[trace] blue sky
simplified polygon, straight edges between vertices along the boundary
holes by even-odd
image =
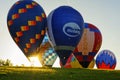
[[[58,7],[63,5],[67,5],[71,6],[77,10],[81,13],[83,17],[85,22],[88,22],[93,24],[97,26],[100,30],[102,34],[103,39],[101,49],[100,47],[100,51],[104,49],[108,49],[112,51],[115,55],[117,59],[117,64],[116,69],[120,69],[120,40],[120,25],[119,27],[120,19],[120,0],[34,0],[42,6],[45,11],[46,15],[47,15],[54,9]],[[17,0],[0,0],[0,40],[0,58],[5,59],[10,59],[13,63],[18,64],[22,64],[27,63],[29,64],[28,60],[26,58],[23,54],[22,52],[16,45],[12,39],[8,31],[7,26],[7,22],[6,24],[7,18],[7,14],[10,8]],[[59,60],[57,60],[55,64],[55,65],[59,65]]]

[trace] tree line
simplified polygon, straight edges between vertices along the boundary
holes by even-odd
[[[0,59],[0,66],[13,66],[12,62],[8,59],[4,60]]]

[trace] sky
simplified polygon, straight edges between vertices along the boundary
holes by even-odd
[[[119,27],[120,19],[120,0],[33,0],[40,4],[43,8],[47,16],[53,9],[54,9],[58,7],[63,5],[67,5],[72,7],[79,11],[83,17],[84,21],[87,22],[91,23],[98,27],[102,34],[102,45],[98,53],[102,50],[107,49],[112,51],[115,55],[117,59],[117,62],[116,69],[120,69],[120,25]],[[14,3],[18,1],[19,0],[0,0],[0,59],[10,59],[12,63],[16,64],[14,65],[19,65],[24,64],[29,65],[30,63],[19,48],[17,46],[14,42],[9,33],[7,26],[7,15],[9,10]],[[59,68],[59,58],[58,58],[55,63],[54,66],[58,66]],[[96,58],[96,57],[98,54],[94,57]]]

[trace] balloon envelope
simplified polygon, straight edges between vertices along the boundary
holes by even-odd
[[[96,58],[96,64],[98,69],[115,69],[116,65],[116,58],[114,54],[114,53],[109,50],[103,50],[100,52],[99,53]]]
[[[57,55],[51,45],[48,40],[48,36],[46,35],[44,38],[42,43],[40,47],[38,57],[43,67],[45,66],[49,67],[53,67],[52,66],[56,60],[57,59]]]
[[[73,54],[71,54],[66,63],[64,66],[61,64],[60,63],[61,67],[68,68],[85,68],[83,67],[82,66]],[[94,58],[90,63],[87,68],[94,68],[95,62]]]
[[[100,48],[102,43],[102,36],[100,31],[97,27],[92,24],[88,23],[85,23],[84,27],[85,25],[84,31],[82,37],[77,46],[73,52],[73,53],[81,65],[85,68],[87,68],[90,63],[94,58],[95,54],[96,55]]]
[[[40,45],[42,41],[45,34],[45,29],[47,25],[47,22],[45,13],[43,9],[39,4],[34,1],[30,0],[19,0],[21,1],[17,1],[11,8],[8,13],[7,19],[7,23],[9,31],[12,37],[15,42],[23,52],[26,56],[27,58],[32,55],[37,53],[37,49]]]
[[[50,40],[55,50],[60,58],[61,61],[64,66],[68,58],[74,49],[74,48],[78,43],[82,35],[83,31],[83,26],[84,22],[82,17],[80,13],[76,10],[71,7],[67,6],[61,6],[57,8],[50,13],[48,17],[48,34],[50,38]]]

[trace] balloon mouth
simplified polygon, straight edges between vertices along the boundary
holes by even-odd
[[[90,63],[91,62],[86,61],[82,61],[84,62],[79,62],[82,66],[84,68],[88,68],[88,67]]]

